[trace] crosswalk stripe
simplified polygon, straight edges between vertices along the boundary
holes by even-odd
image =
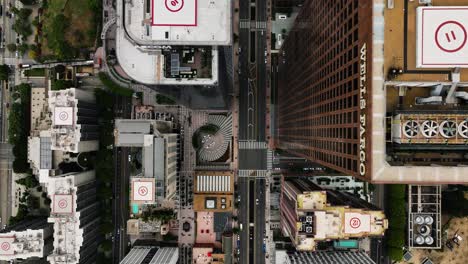
[[[239,149],[267,149],[267,145],[265,142],[251,141],[239,141]]]
[[[238,173],[238,177],[251,178],[265,178],[269,176],[269,171],[267,170],[239,170]]]

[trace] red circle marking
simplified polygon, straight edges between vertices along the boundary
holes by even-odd
[[[467,32],[464,26],[460,23],[456,21],[446,21],[438,26],[437,30],[436,28],[435,37],[436,45],[442,50],[449,53],[457,52],[458,51],[464,47],[467,41]],[[445,48],[439,43],[438,34],[441,28],[449,24],[454,24],[458,26],[463,32],[464,34],[464,39],[461,45],[454,49],[447,49]]]
[[[1,245],[1,249],[4,251],[8,251],[10,248],[10,243],[6,242],[3,242]]]
[[[173,12],[178,12],[183,8],[184,4],[184,0],[165,0],[165,6],[168,11]],[[180,6],[178,8],[177,6],[180,2]]]
[[[58,204],[59,208],[63,208],[62,209],[66,208],[68,204],[66,200],[64,199],[63,199],[59,201]]]
[[[144,186],[143,186],[138,189],[138,193],[142,196],[144,196],[148,194],[148,188]]]
[[[349,223],[351,227],[355,229],[360,227],[361,223],[360,219],[356,217],[352,217],[354,218],[351,218]]]

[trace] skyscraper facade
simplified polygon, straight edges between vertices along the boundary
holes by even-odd
[[[370,96],[370,89],[365,89],[370,80],[371,65],[366,58],[371,57],[372,48],[366,44],[372,39],[372,0],[357,1],[353,0],[334,1],[320,0],[306,0],[303,5],[292,29],[288,34],[280,52],[278,82],[277,146],[287,151],[349,175],[366,177],[367,155],[365,151],[371,143],[367,138],[366,129],[371,121],[366,119],[367,112],[370,111],[370,105],[366,105],[366,98]]]

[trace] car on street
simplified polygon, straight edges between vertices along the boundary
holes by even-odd
[[[131,162],[131,155],[128,155],[128,161]]]
[[[259,199],[257,197],[256,201],[256,205],[259,205]]]
[[[287,15],[279,15],[278,18],[283,20],[286,19],[287,19]]]

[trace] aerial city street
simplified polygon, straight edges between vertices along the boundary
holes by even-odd
[[[468,0],[0,0],[0,264],[417,264],[468,264]]]

